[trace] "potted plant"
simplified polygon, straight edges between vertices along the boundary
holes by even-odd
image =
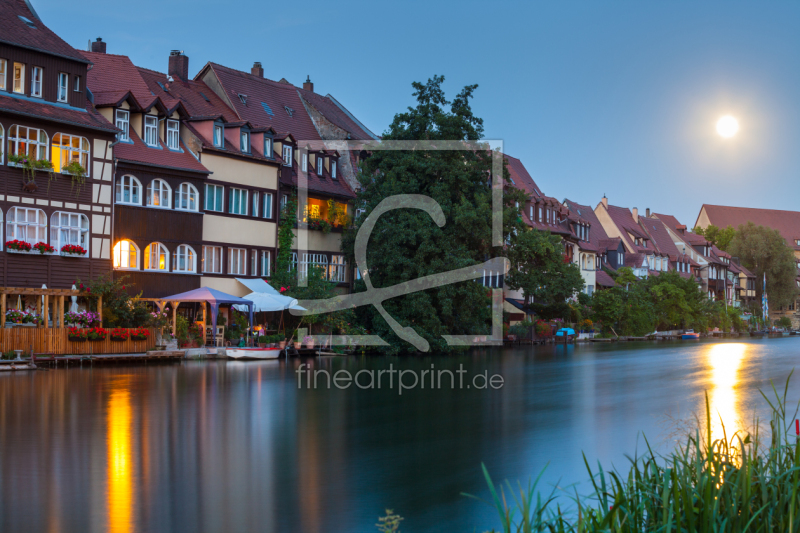
[[[273,337],[277,340],[274,341],[277,342],[279,348],[281,349],[285,349],[286,347],[287,341],[284,335],[282,334],[277,334]]]
[[[80,195],[80,189],[84,186],[87,175],[86,169],[81,164],[76,161],[74,161],[63,167],[62,166],[61,173],[71,176],[71,186],[73,190],[77,184],[76,196]]]
[[[87,335],[89,340],[94,341],[101,341],[106,339],[108,332],[107,330],[101,327],[95,327],[89,329]]]
[[[120,342],[128,340],[130,336],[129,330],[124,328],[115,328],[110,331],[111,340]]]
[[[6,327],[9,328],[22,323],[23,314],[21,311],[14,309],[10,309],[6,311]]]
[[[42,255],[51,253],[55,252],[55,248],[47,243],[42,242],[38,242],[32,246]]]
[[[75,342],[79,342],[86,341],[88,337],[88,331],[74,327],[70,327],[72,328],[68,328],[68,340]]]
[[[15,239],[11,241],[6,241],[5,245],[7,251],[12,252],[22,253],[26,252],[30,252],[32,248],[31,244],[27,242]]]
[[[87,254],[87,250],[80,246],[68,244],[61,247],[60,251],[60,255],[66,257],[83,257]]]
[[[22,317],[21,321],[23,326],[32,327],[36,327],[39,322],[39,317],[34,312],[25,310],[26,311],[21,311]]]
[[[55,177],[52,164],[49,160],[43,159],[38,160],[30,158],[26,155],[9,154],[8,159],[9,163],[23,170],[23,189],[29,192],[35,192],[38,188],[35,182],[36,173],[41,171],[49,174],[51,181]]]
[[[150,334],[150,332],[147,328],[143,327],[139,327],[130,331],[130,336],[131,340],[138,341],[147,340]]]
[[[308,349],[313,349],[315,345],[315,341],[313,337],[308,335],[303,337],[303,343]]]

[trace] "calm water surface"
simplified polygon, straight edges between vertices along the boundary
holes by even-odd
[[[527,481],[549,463],[543,482],[563,487],[586,479],[581,452],[592,462],[624,467],[624,456],[642,448],[641,432],[664,451],[669,447],[681,422],[701,410],[704,390],[729,430],[749,424],[754,412],[766,413],[757,389],[783,381],[800,361],[800,337],[756,341],[527,347],[478,351],[461,357],[377,358],[330,358],[302,360],[324,369],[413,369],[446,368],[502,374],[506,382],[501,390],[414,390],[398,395],[398,390],[298,390],[295,368],[300,362],[188,362],[171,366],[99,367],[0,376],[0,532],[286,532],[330,533],[375,531],[374,524],[387,506],[405,517],[403,532],[483,531],[496,525],[493,509],[459,495],[464,492],[487,496],[479,465],[484,461],[495,478]],[[800,375],[789,390],[795,403],[800,394]]]

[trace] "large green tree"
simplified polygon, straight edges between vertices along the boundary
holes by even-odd
[[[360,176],[362,187],[357,200],[366,211],[343,236],[342,249],[353,264],[355,237],[366,216],[386,197],[405,194],[425,195],[435,200],[444,212],[445,224],[440,228],[426,212],[416,209],[398,209],[382,214],[371,233],[366,254],[370,280],[375,288],[387,287],[423,277],[478,264],[504,253],[502,247],[492,247],[492,200],[490,180],[491,154],[488,150],[375,150],[362,164]],[[385,301],[384,309],[404,327],[410,327],[428,342],[432,351],[450,351],[442,335],[488,333],[490,321],[490,301],[485,287],[473,280],[417,292]],[[483,121],[472,112],[470,103],[477,85],[466,86],[452,101],[447,100],[442,87],[444,77],[436,76],[424,83],[413,83],[416,106],[397,114],[382,139],[386,141],[402,140],[425,141],[479,141],[483,134]],[[388,353],[413,352],[415,348],[397,337],[373,306],[364,306],[357,309],[362,325],[389,342]],[[525,199],[517,190],[504,195],[504,238],[523,228],[514,202]],[[366,289],[362,280],[355,283],[356,292]]]
[[[763,277],[766,273],[767,291],[771,309],[787,305],[794,301],[797,295],[796,277],[797,273],[796,260],[792,249],[788,247],[784,239],[778,231],[764,226],[757,226],[751,222],[739,226],[730,244],[728,251],[732,256],[740,258],[741,262],[756,275],[756,285],[757,301],[761,298]]]
[[[698,226],[694,228],[693,232],[704,237],[710,242],[721,250],[728,251],[731,242],[734,237],[736,230],[730,225],[723,229],[720,228],[710,223],[705,229]]]

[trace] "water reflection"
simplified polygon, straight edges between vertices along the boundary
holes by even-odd
[[[711,425],[712,439],[723,439],[726,435],[729,442],[735,432],[744,429],[742,424],[740,406],[737,394],[737,387],[739,379],[739,370],[748,346],[742,343],[723,343],[713,345],[708,348],[706,356],[711,372],[711,387],[708,392],[711,417]],[[702,405],[702,413],[705,418],[705,405]]]
[[[130,533],[133,529],[132,513],[134,496],[132,450],[132,414],[130,398],[129,383],[117,381],[108,399],[106,422],[108,428],[107,439],[107,478],[108,532],[113,533]]]

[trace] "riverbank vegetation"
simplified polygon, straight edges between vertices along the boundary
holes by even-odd
[[[538,490],[539,478],[527,487],[495,484],[484,466],[484,473],[491,499],[488,503],[498,511],[499,530],[504,533],[553,532],[631,532],[654,531],[698,533],[711,532],[800,532],[800,437],[791,436],[787,422],[795,419],[798,410],[786,412],[789,380],[781,394],[773,387],[774,399],[762,394],[772,410],[768,431],[759,430],[757,422],[753,433],[738,432],[728,436],[722,424],[721,435],[712,435],[712,414],[706,397],[705,427],[696,429],[677,450],[666,456],[655,454],[648,443],[646,455],[631,458],[628,471],[593,469],[583,456],[593,493],[585,497],[574,494],[560,498],[555,489],[543,495]]]

